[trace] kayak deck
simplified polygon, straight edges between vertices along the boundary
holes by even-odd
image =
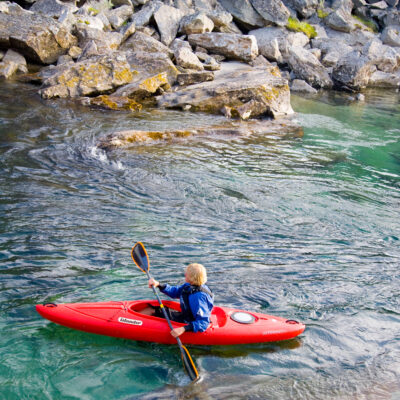
[[[74,329],[102,335],[133,340],[156,342],[166,344],[173,344],[177,342],[170,334],[170,330],[165,319],[153,316],[153,310],[151,306],[157,306],[158,302],[154,300],[139,300],[135,301],[116,301],[97,303],[74,303],[37,305],[36,309],[41,316],[55,323]],[[201,333],[186,332],[180,336],[182,342],[186,344],[205,345],[229,345],[278,341],[294,338],[304,331],[305,326],[299,322],[265,314],[251,312],[224,307],[215,306],[212,311],[210,325],[206,331]],[[180,312],[180,304],[173,301],[163,301],[164,306]],[[173,327],[185,326],[184,324],[172,322]]]

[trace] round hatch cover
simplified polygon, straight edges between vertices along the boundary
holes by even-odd
[[[252,315],[248,313],[244,312],[235,312],[229,317],[236,322],[244,324],[250,324],[255,322],[255,317]]]

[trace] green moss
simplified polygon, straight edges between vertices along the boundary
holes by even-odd
[[[370,21],[372,20],[367,20],[361,17],[353,15],[354,20],[355,19],[363,25],[356,24],[356,27],[360,29],[364,28],[371,32],[376,33],[378,33],[378,29],[374,22]]]
[[[296,18],[289,17],[288,22],[286,26],[287,29],[297,32],[302,32],[307,35],[310,39],[316,37],[317,33],[314,27],[309,24],[305,22],[301,22]]]
[[[326,18],[329,14],[329,12],[328,12],[323,9],[319,8],[318,10],[317,8],[317,16],[321,19],[322,19]]]
[[[92,7],[89,7],[88,9],[89,13],[90,11],[95,17],[99,12],[100,11]]]

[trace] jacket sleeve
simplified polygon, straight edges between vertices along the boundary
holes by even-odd
[[[160,291],[165,294],[172,298],[179,298],[181,294],[182,290],[182,289],[184,285],[176,286],[171,286],[168,284],[160,284],[159,287]]]
[[[212,307],[212,301],[211,303],[207,294],[200,292],[190,297],[190,305],[193,315],[196,319],[192,322],[190,322],[185,330],[187,331],[200,332],[204,332],[208,327],[210,323],[210,318]]]

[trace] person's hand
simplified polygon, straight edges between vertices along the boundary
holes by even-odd
[[[183,327],[179,327],[174,329],[170,332],[173,337],[176,338],[183,334],[185,332],[185,328]]]
[[[159,286],[159,282],[155,280],[153,278],[149,279],[148,284],[148,285],[150,289],[153,285],[155,288]]]

